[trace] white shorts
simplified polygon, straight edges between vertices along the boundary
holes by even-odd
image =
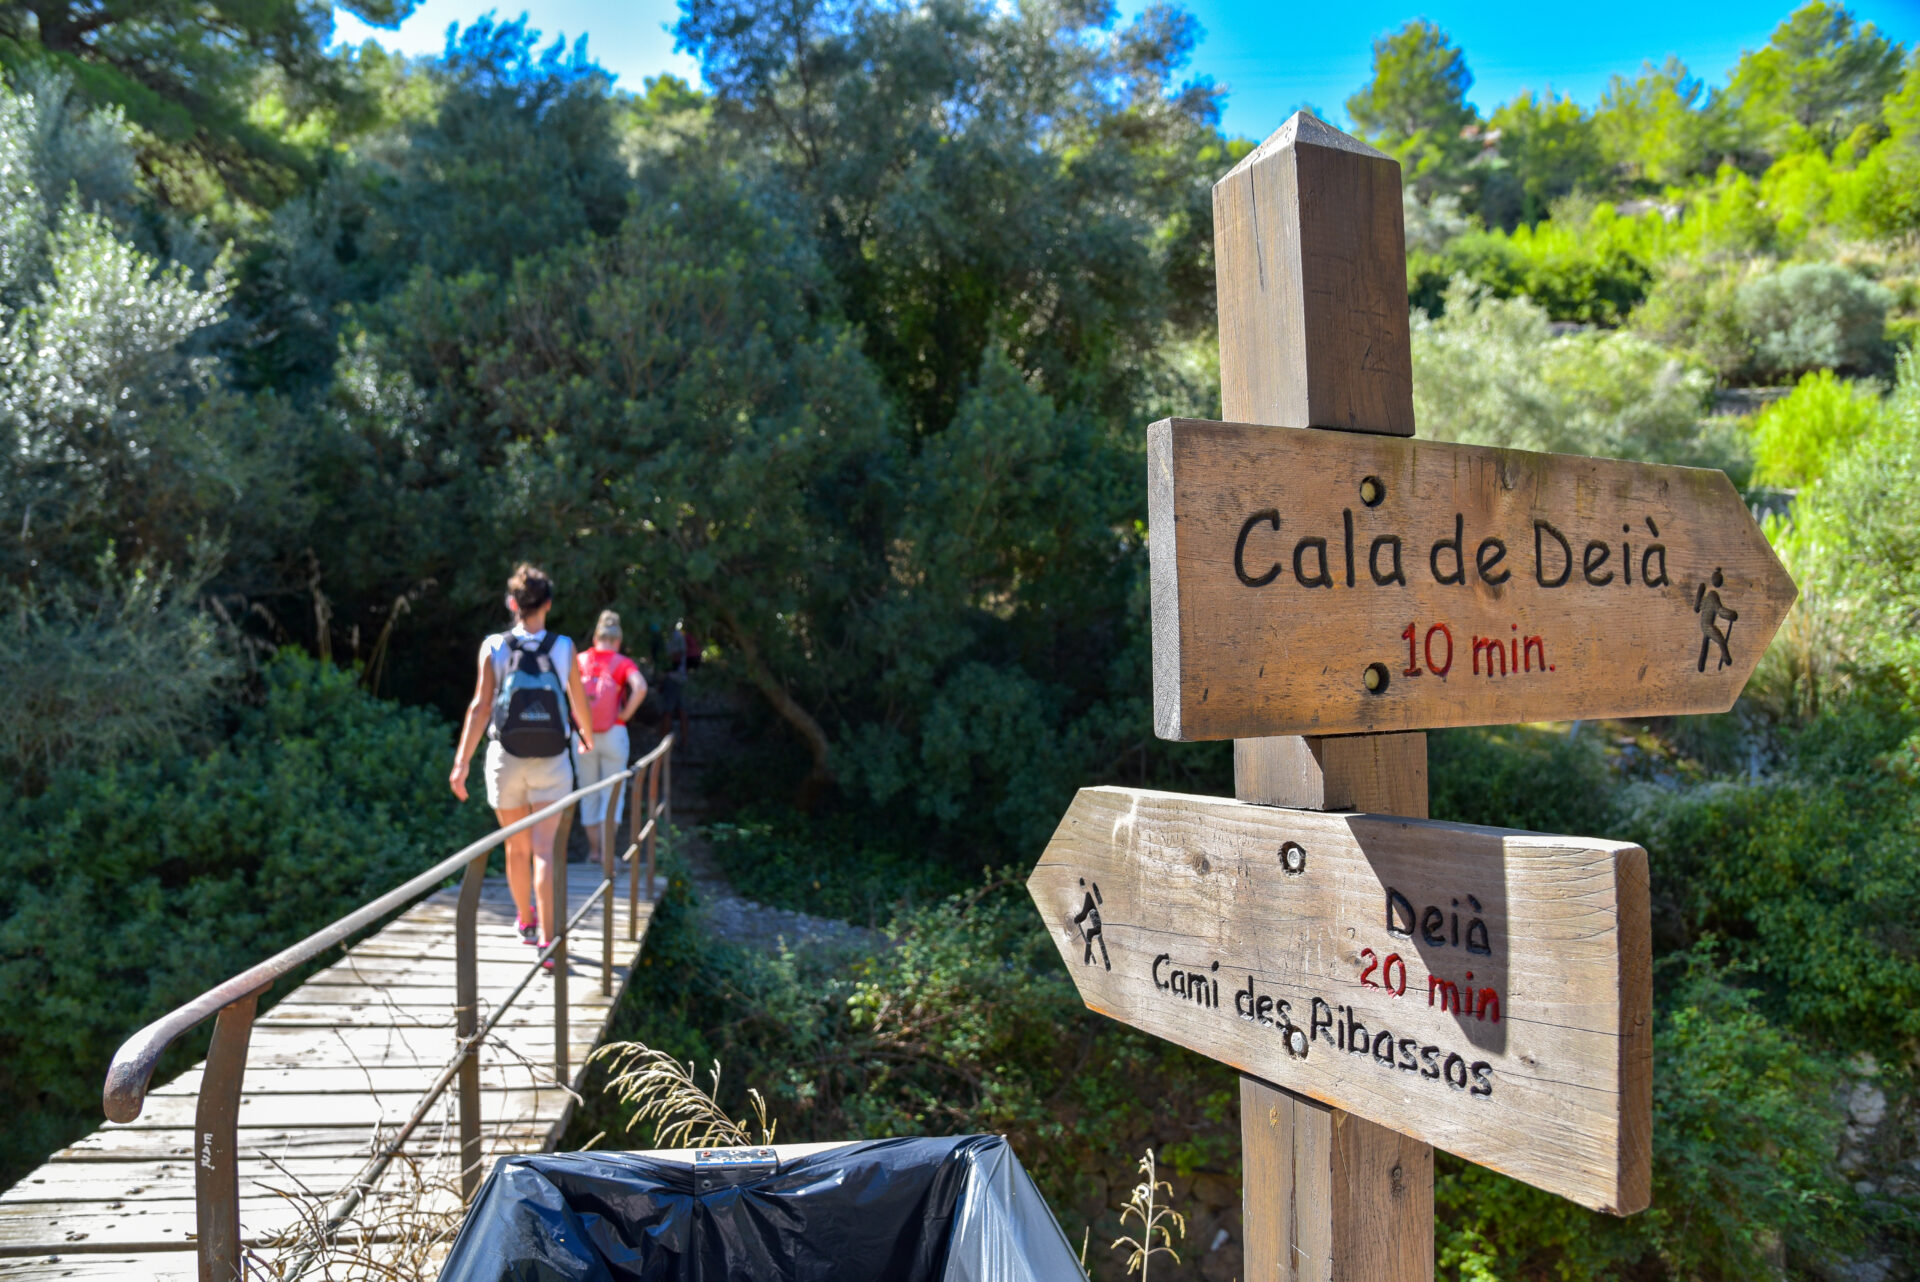
[[[574,790],[570,758],[566,753],[544,758],[522,758],[507,753],[498,741],[489,741],[485,762],[485,779],[489,804],[496,809],[538,808],[561,799]]]
[[[625,770],[628,764],[629,734],[627,726],[617,723],[610,730],[594,733],[595,749],[590,753],[581,752],[577,738],[573,741],[572,749],[578,786],[585,787]],[[629,784],[622,784],[585,798],[580,804],[580,823],[588,825],[604,822],[608,795],[614,796],[616,824],[624,813],[623,799]]]

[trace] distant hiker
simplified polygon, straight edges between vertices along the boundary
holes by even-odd
[[[466,801],[469,764],[484,725],[489,740],[484,773],[488,798],[503,828],[564,797],[574,789],[569,748],[574,735],[589,752],[595,745],[572,640],[545,630],[554,591],[550,579],[540,570],[523,562],[508,579],[506,605],[516,620],[510,631],[489,636],[481,647],[475,691],[467,711],[449,783],[456,797]],[[525,943],[547,947],[560,920],[553,899],[553,850],[557,816],[506,840],[505,861],[509,886],[517,911],[517,929]]]
[[[678,747],[685,748],[689,739],[690,724],[688,690],[689,672],[700,665],[700,642],[685,627],[683,620],[676,623],[666,642],[666,662],[658,684],[658,699],[663,722],[663,734],[672,730],[677,715],[679,726]]]
[[[574,764],[578,787],[585,787],[627,769],[630,747],[627,725],[646,696],[648,686],[637,664],[621,653],[623,635],[618,613],[603,610],[596,624],[592,648],[578,655],[578,668],[591,715],[593,745],[586,750],[575,749]],[[609,793],[613,794],[615,825],[621,819],[626,786],[619,786],[582,800],[580,820],[585,825],[594,860],[601,860],[602,831]]]

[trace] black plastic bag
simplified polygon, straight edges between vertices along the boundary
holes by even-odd
[[[441,1274],[442,1282],[825,1282],[1013,1282],[1082,1276],[1064,1237],[1004,1139],[994,1136],[889,1139],[846,1145],[783,1161],[773,1173],[701,1194],[690,1163],[632,1153],[576,1153],[502,1158],[480,1192]]]

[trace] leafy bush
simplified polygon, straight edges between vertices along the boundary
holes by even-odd
[[[1823,476],[1830,461],[1872,433],[1880,417],[1880,396],[1877,388],[1841,381],[1830,369],[1804,375],[1790,395],[1767,406],[1755,419],[1752,429],[1755,459],[1754,481],[1763,484],[1799,487]]]
[[[1817,707],[1860,675],[1891,671],[1905,691],[1920,691],[1920,513],[1920,357],[1910,352],[1900,357],[1898,378],[1866,435],[1830,455],[1823,474],[1799,494],[1787,522],[1773,530],[1774,543],[1801,586],[1802,597],[1760,675],[1776,692],[1797,682],[1814,682],[1796,701],[1802,707]]]
[[[1742,443],[1733,433],[1703,422],[1710,378],[1642,338],[1624,332],[1588,332],[1554,336],[1544,311],[1526,300],[1489,298],[1458,280],[1449,289],[1446,312],[1436,320],[1416,316],[1412,335],[1415,409],[1423,437],[1537,450],[1704,464],[1743,471]]]
[[[1085,1010],[1023,890],[1004,881],[903,912],[891,927],[889,946],[861,954],[821,949],[765,956],[735,948],[705,933],[683,871],[669,859],[668,891],[655,915],[637,977],[616,1012],[610,1038],[630,1038],[703,1063],[717,1056],[726,1068],[720,1102],[740,1117],[749,1085],[766,1092],[783,1141],[996,1131],[1007,1135],[1071,1235],[1090,1222],[1096,1243],[1121,1234],[1118,1214],[1142,1148],[1154,1146],[1172,1172],[1176,1205],[1194,1221],[1190,1240],[1204,1242],[1237,1215],[1239,1141],[1232,1071]],[[625,1139],[629,1111],[591,1085],[568,1142],[606,1131],[612,1144],[651,1142],[644,1132]],[[1095,1250],[1088,1260],[1098,1277],[1123,1278],[1119,1260]]]
[[[1835,264],[1817,262],[1792,264],[1744,282],[1733,295],[1733,314],[1750,346],[1753,369],[1764,377],[1796,376],[1821,367],[1866,372],[1879,367],[1885,360],[1884,329],[1891,298],[1885,289]]]
[[[922,851],[903,850],[897,843],[879,843],[863,818],[844,814],[810,817],[781,809],[740,816],[737,822],[709,824],[705,830],[722,870],[735,890],[754,900],[780,907],[883,927],[900,907],[933,902],[960,888],[965,875],[948,862],[927,859]]]
[[[234,675],[236,663],[194,598],[211,573],[218,554],[209,548],[182,582],[147,561],[123,573],[109,551],[95,569],[104,588],[85,595],[74,585],[59,581],[47,596],[0,587],[0,604],[18,644],[13,660],[0,668],[0,704],[10,711],[0,722],[0,765],[21,789],[38,788],[58,766],[78,757],[97,766],[139,749],[159,755],[178,750],[185,733],[205,723],[220,687]]]
[[[351,674],[289,651],[265,665],[265,703],[239,711],[231,739],[201,757],[163,754],[98,767],[73,765],[57,773],[38,797],[0,790],[0,821],[11,836],[0,850],[0,984],[9,995],[7,1019],[0,1029],[0,1099],[14,1121],[0,1155],[0,1181],[8,1182],[52,1149],[99,1123],[100,1089],[116,1045],[148,1020],[305,935],[470,839],[487,817],[481,805],[456,809],[444,779],[451,731],[434,713],[380,702],[360,690]],[[204,1050],[205,1031],[173,1054],[163,1072],[174,1072]]]
[[[1850,1192],[1831,1167],[1842,1119],[1830,1102],[1839,1077],[1836,1067],[1767,1019],[1703,947],[1669,959],[1660,969],[1654,1051],[1654,1190],[1651,1208],[1625,1220],[1591,1212],[1488,1170],[1441,1156],[1436,1179],[1438,1273],[1459,1282],[1491,1282],[1512,1277],[1726,1279],[1766,1276],[1767,1260],[1782,1245],[1796,1261],[1823,1262],[1852,1243],[1859,1231]]]

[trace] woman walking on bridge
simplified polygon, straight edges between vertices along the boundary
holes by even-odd
[[[570,638],[547,632],[546,621],[552,602],[552,583],[543,571],[523,562],[508,580],[506,606],[516,619],[510,631],[489,636],[481,646],[475,692],[467,711],[449,782],[456,797],[466,801],[469,765],[484,726],[489,740],[485,768],[488,800],[504,828],[573,791],[570,741],[576,736],[589,754],[594,748],[590,714]],[[560,922],[553,895],[554,839],[559,820],[555,816],[509,839],[504,847],[508,884],[517,909],[517,927],[524,942],[545,948]]]
[[[575,752],[574,765],[578,787],[585,787],[625,770],[629,764],[630,746],[628,724],[646,696],[648,685],[637,664],[621,653],[623,634],[618,613],[603,609],[596,624],[591,648],[578,657],[578,669],[591,713],[593,747]],[[597,864],[602,858],[603,827],[611,795],[616,826],[623,816],[624,789],[617,788],[582,799],[579,817],[588,834],[592,858]]]

